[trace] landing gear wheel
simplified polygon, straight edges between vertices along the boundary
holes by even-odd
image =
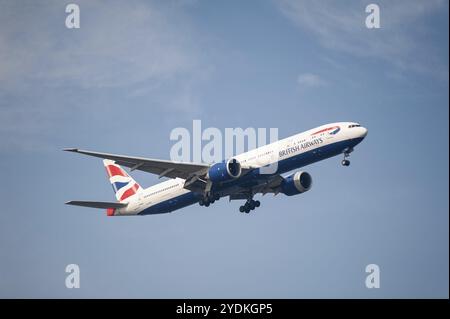
[[[350,155],[350,154],[353,150],[354,149],[350,149],[345,151],[344,152],[344,158],[341,163],[344,166],[348,166],[350,165],[350,161],[347,159]]]
[[[342,160],[341,164],[344,166],[349,166],[350,165],[350,161],[345,159],[343,160]]]
[[[199,204],[201,206],[203,206],[207,207],[211,204],[212,204],[216,201],[220,199],[220,195],[218,194],[214,194],[209,192],[204,195],[202,199],[200,199]]]
[[[244,212],[248,214],[251,210],[250,204],[248,201],[243,205],[244,211]]]
[[[248,214],[251,211],[255,209],[261,205],[260,201],[254,200],[250,198],[250,199],[247,200],[245,204],[239,207],[239,211],[242,213],[244,212]]]

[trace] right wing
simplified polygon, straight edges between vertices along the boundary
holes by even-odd
[[[195,163],[188,163],[171,161],[128,156],[82,150],[74,148],[72,149],[64,149],[68,151],[111,160],[115,161],[119,165],[128,167],[132,170],[139,170],[159,175],[159,177],[166,176],[172,178],[180,178],[187,179],[195,175],[205,175],[210,166],[209,164]]]
[[[71,205],[87,207],[104,209],[113,208],[113,209],[125,207],[127,206],[127,203],[110,202],[90,201],[69,201],[64,204]]]

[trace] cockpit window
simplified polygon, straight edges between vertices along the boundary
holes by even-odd
[[[356,124],[351,124],[353,125],[349,125],[348,128],[360,127],[362,125]]]

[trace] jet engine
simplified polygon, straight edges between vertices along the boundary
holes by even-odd
[[[288,196],[291,196],[303,193],[311,189],[312,183],[312,176],[308,173],[303,171],[299,171],[285,178],[281,185],[281,189],[284,194]]]
[[[232,158],[225,162],[217,163],[211,166],[208,172],[209,179],[213,182],[224,182],[239,178],[242,172],[242,168],[240,163],[236,158]]]

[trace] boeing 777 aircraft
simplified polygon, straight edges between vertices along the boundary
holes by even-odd
[[[245,204],[239,207],[240,212],[247,213],[260,206],[260,201],[252,199],[256,194],[279,193],[291,196],[303,193],[311,189],[312,177],[306,171],[298,171],[287,176],[280,176],[282,174],[343,153],[342,166],[350,166],[348,158],[354,147],[362,141],[368,133],[367,129],[354,122],[340,122],[321,126],[252,150],[222,162],[213,164],[177,162],[88,151],[76,149],[65,149],[68,151],[103,158],[105,167],[116,196],[117,202],[82,201],[70,201],[65,204],[106,209],[108,216],[118,216],[141,215],[168,213],[195,203],[206,207],[223,197],[229,196],[229,200],[246,200]],[[171,178],[171,179],[145,189],[140,186],[121,166],[129,167],[130,171],[139,170]]]

